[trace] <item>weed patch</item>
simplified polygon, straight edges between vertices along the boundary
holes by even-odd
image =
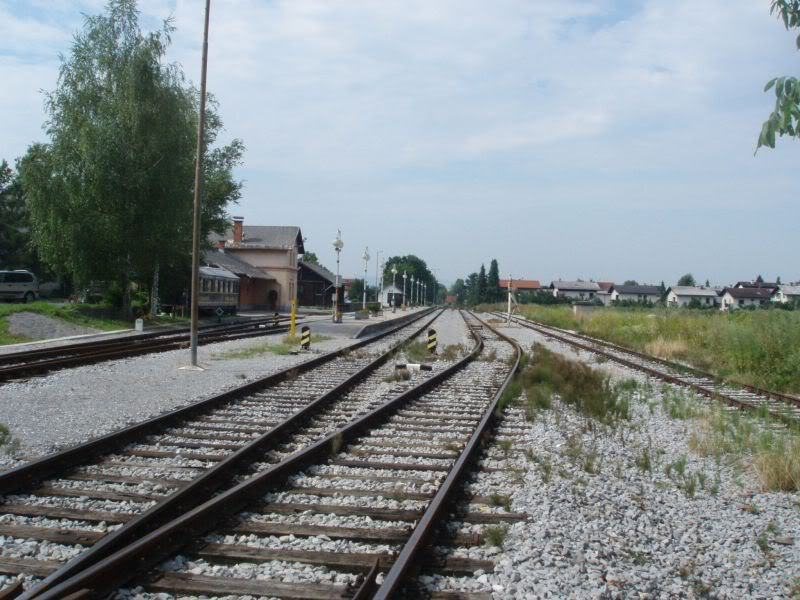
[[[488,545],[498,547],[502,547],[507,536],[507,527],[501,525],[499,526],[491,526],[486,528],[484,538]]]

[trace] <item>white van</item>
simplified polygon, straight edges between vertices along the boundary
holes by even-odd
[[[0,299],[22,301],[29,303],[34,301],[39,298],[39,283],[37,278],[31,271],[18,270],[14,271],[0,271]]]

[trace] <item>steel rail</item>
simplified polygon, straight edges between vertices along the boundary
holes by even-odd
[[[73,352],[87,351],[91,349],[111,347],[118,345],[128,345],[157,338],[163,339],[180,336],[186,338],[188,334],[185,330],[173,327],[133,334],[128,336],[59,345],[0,354],[0,364],[7,364],[45,357],[58,356]],[[200,329],[205,333],[233,330],[240,328],[251,327],[274,323],[272,318],[260,318],[244,322],[220,324],[206,324]],[[288,317],[283,316],[280,321],[285,321]]]
[[[290,435],[294,429],[310,416],[329,405],[335,398],[360,382],[389,359],[400,346],[422,333],[443,312],[440,311],[416,330],[348,378],[306,405],[258,437],[249,442],[189,483],[165,498],[115,531],[105,536],[101,540],[49,575],[29,591],[32,598],[85,569],[167,522],[202,503],[234,477],[241,474],[242,470],[264,452]]]
[[[502,334],[470,312],[470,314],[499,337],[513,346],[515,351],[515,359],[513,365],[470,438],[467,444],[415,527],[409,539],[403,547],[383,581],[371,597],[376,600],[385,600],[393,597],[398,593],[421,556],[431,536],[443,520],[445,512],[452,506],[451,501],[461,484],[480,448],[485,435],[493,425],[498,416],[498,405],[505,390],[518,370],[522,351],[518,343],[507,336]],[[375,585],[367,579],[364,583],[363,587]],[[369,597],[364,593],[360,597]]]
[[[51,358],[0,367],[0,381],[22,375],[46,372],[68,367],[79,366],[116,359],[179,349],[186,345],[188,338],[184,333],[166,338],[157,338],[143,342],[122,344],[114,343],[106,347],[90,348],[82,352],[65,356],[56,354],[56,358]],[[287,332],[289,325],[282,325],[259,328],[250,325],[245,328],[239,327],[233,330],[206,332],[200,338],[202,344],[261,336]]]
[[[524,319],[513,317],[515,322],[525,327],[579,349],[602,356],[610,360],[668,382],[690,388],[697,393],[710,399],[720,401],[739,409],[754,412],[760,411],[761,407],[718,391],[647,366],[626,359],[608,352],[571,339],[567,336],[577,337],[590,343],[607,346],[616,351],[633,355],[644,360],[648,360],[678,371],[687,371],[699,377],[707,378],[716,383],[720,382],[719,378],[690,367],[667,361],[586,336]],[[800,406],[800,399],[760,389],[754,386],[741,386],[753,393],[781,401],[789,405]],[[789,424],[797,424],[797,419],[791,415],[770,411],[770,414]]]
[[[278,383],[300,372],[304,372],[384,337],[422,318],[432,311],[426,311],[414,316],[410,319],[398,319],[399,323],[396,327],[363,339],[350,346],[315,357],[238,387],[168,412],[55,453],[40,458],[15,468],[0,473],[0,495],[12,493],[101,455],[115,451],[138,438],[187,419],[242,396],[251,394],[261,389]]]
[[[287,457],[281,461],[196,507],[52,588],[36,596],[25,593],[22,598],[36,598],[42,600],[62,599],[77,594],[82,598],[101,598],[114,589],[132,580],[228,518],[259,499],[265,493],[283,483],[299,470],[321,459],[335,454],[342,445],[348,443],[397,411],[410,401],[424,394],[462,369],[479,355],[483,348],[483,341],[472,331],[476,343],[470,354],[433,376],[346,424],[332,433]]]

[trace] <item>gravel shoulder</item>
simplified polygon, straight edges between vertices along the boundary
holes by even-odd
[[[99,333],[101,330],[71,323],[63,320],[31,312],[21,312],[12,314],[7,317],[8,329],[10,334],[34,340],[42,340],[70,336]]]
[[[706,400],[674,386],[648,381],[641,374],[613,363],[597,363],[593,358],[521,327],[500,328],[529,348],[533,342],[607,372],[615,382],[633,378],[640,383],[631,400],[631,419],[611,428],[592,422],[559,401],[527,421],[528,429],[502,464],[510,470],[496,485],[513,489],[512,510],[529,513],[530,520],[510,527],[494,572],[462,583],[463,589],[492,590],[496,598],[792,598],[800,594],[800,494],[762,491],[746,455],[735,461],[702,456],[693,451],[689,440],[702,424],[700,417],[678,418],[667,409],[670,399],[679,394],[689,406],[703,413],[709,406]],[[520,473],[524,473],[523,486],[513,486]]]
[[[267,352],[239,358],[226,358],[231,353],[271,344],[280,344],[284,334],[199,346],[198,355],[203,371],[182,370],[189,362],[188,350],[178,350],[111,361],[59,371],[21,383],[8,383],[0,386],[0,423],[6,424],[20,444],[20,454],[30,459],[111,431],[118,428],[227,390],[307,360],[303,355],[279,355]],[[356,342],[346,338],[334,338],[315,344],[314,353],[323,353],[351,345]],[[0,463],[12,464],[10,458],[0,454]]]

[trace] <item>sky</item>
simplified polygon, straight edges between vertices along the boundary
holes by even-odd
[[[253,225],[300,225],[309,250],[331,269],[336,265],[332,239],[343,230],[342,274],[352,277],[363,271],[362,251],[420,255],[444,282],[452,282],[497,258],[502,278],[582,279],[673,283],[684,273],[722,285],[761,274],[767,279],[800,280],[800,207],[797,190],[798,144],[787,138],[754,154],[757,136],[775,101],[762,86],[774,76],[799,74],[795,40],[769,12],[770,0],[343,0],[212,0],[207,89],[216,96],[226,128],[222,141],[241,137],[248,151],[235,175],[244,181],[243,199],[229,211]],[[42,91],[56,88],[60,54],[67,54],[84,15],[103,11],[103,0],[0,0],[0,157],[13,161],[33,142],[46,142]],[[203,17],[201,0],[141,0],[141,27],[152,31],[170,16],[176,29],[167,59],[181,64],[188,79],[199,83]]]

